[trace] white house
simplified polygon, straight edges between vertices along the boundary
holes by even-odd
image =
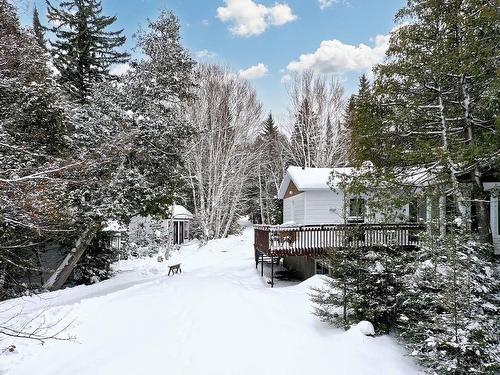
[[[376,223],[381,221],[380,215],[374,212],[370,213],[366,205],[367,195],[355,196],[345,196],[341,188],[336,189],[340,181],[340,176],[352,174],[353,168],[305,168],[290,166],[287,170],[278,192],[278,197],[283,200],[283,223],[301,225],[336,224],[361,223]],[[409,217],[409,204],[401,210],[398,216],[402,217],[397,221],[407,221]],[[337,178],[331,180],[333,170]]]
[[[255,247],[256,265],[264,260],[264,255],[274,258],[283,258],[285,266],[294,269],[305,278],[317,273],[329,272],[323,265],[322,258],[329,249],[341,247],[383,246],[392,245],[403,247],[419,246],[418,233],[424,229],[423,223],[436,219],[439,224],[436,229],[446,234],[447,196],[442,196],[437,199],[429,197],[422,202],[413,202],[404,206],[397,211],[398,215],[388,224],[383,221],[380,212],[369,212],[366,195],[347,196],[339,186],[343,175],[350,175],[355,171],[351,168],[306,168],[290,166],[287,170],[278,192],[278,197],[283,200],[283,224],[277,226],[255,225]],[[499,208],[500,182],[484,183],[484,189],[492,191],[490,208],[491,228],[496,250],[500,252],[500,231]],[[464,207],[466,213],[471,214],[471,207]],[[427,230],[431,230],[431,226],[427,226]]]

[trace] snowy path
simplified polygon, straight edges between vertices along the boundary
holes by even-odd
[[[311,308],[307,297],[308,285],[318,280],[311,279],[299,285],[270,289],[255,269],[252,253],[253,232],[248,228],[242,236],[210,242],[206,247],[187,246],[175,257],[183,263],[183,274],[166,277],[166,264],[159,264],[153,261],[125,261],[119,266],[123,271],[113,279],[95,285],[78,287],[22,300],[23,311],[29,315],[44,308],[49,319],[76,319],[69,332],[77,337],[78,343],[50,341],[43,346],[34,343],[16,342],[17,352],[0,357],[0,373],[9,375],[88,374],[205,374],[264,375],[329,373],[334,374],[417,374],[418,370],[410,359],[406,358],[398,345],[388,337],[371,338],[363,336],[354,330],[346,333],[323,324],[310,313]],[[14,300],[9,303],[20,305],[19,300]]]

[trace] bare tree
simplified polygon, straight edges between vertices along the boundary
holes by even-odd
[[[337,78],[314,74],[311,70],[295,75],[289,88],[290,105],[289,110],[289,129],[290,133],[289,156],[293,164],[305,167],[330,167],[342,164],[345,160],[347,148],[347,142],[346,132],[342,124],[342,120],[346,103],[344,95],[344,90]]]
[[[250,170],[255,166],[258,153],[251,149],[260,125],[262,110],[254,89],[248,83],[226,69],[213,65],[202,65],[198,67],[199,84],[195,100],[186,107],[186,116],[196,132],[185,156],[185,163],[188,173],[188,178],[191,189],[195,212],[204,240],[215,238],[226,237],[231,231],[239,214],[242,213],[246,199],[245,186]]]
[[[36,341],[42,344],[49,340],[66,341],[74,341],[75,338],[66,332],[72,325],[74,320],[67,319],[66,315],[54,320],[48,319],[45,309],[35,314],[27,314],[17,307],[19,305],[6,302],[0,303],[0,355],[8,351],[15,351],[16,347],[11,343],[9,344],[4,341],[11,339],[30,340]]]

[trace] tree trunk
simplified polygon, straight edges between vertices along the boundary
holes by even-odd
[[[490,225],[490,218],[488,204],[489,197],[487,192],[479,191],[479,189],[474,189],[477,190],[473,194],[473,203],[475,207],[476,214],[476,218],[478,223],[478,231],[481,243],[493,243],[492,235]]]
[[[99,231],[102,225],[100,224],[92,223],[80,236],[75,245],[43,286],[43,288],[50,290],[56,290],[61,288],[67,280],[76,265],[92,240]]]
[[[175,224],[174,220],[175,208],[176,205],[174,201],[171,206],[171,215],[169,223],[169,232],[168,245],[166,251],[163,255],[164,259],[166,260],[174,248],[175,246],[175,241],[176,239],[174,238],[175,234],[175,230],[174,228]]]

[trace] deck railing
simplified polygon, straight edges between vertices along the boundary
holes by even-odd
[[[421,224],[401,223],[396,224],[342,224],[320,225],[283,226],[261,225],[254,225],[255,235],[255,249],[265,254],[277,256],[310,255],[310,256],[321,255],[334,248],[380,246],[409,247],[419,246],[419,234],[424,228]]]

